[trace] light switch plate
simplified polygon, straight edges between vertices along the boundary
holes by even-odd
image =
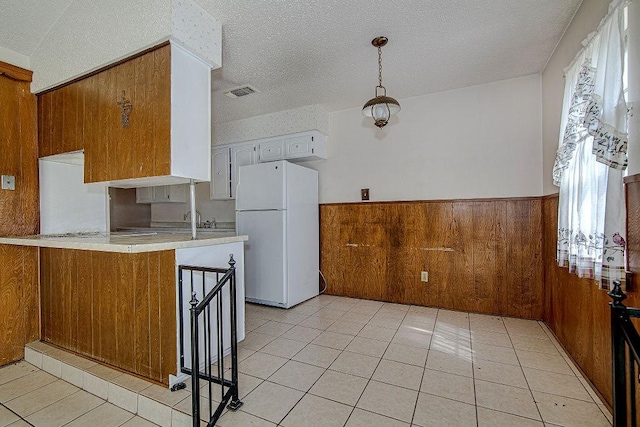
[[[9,175],[2,175],[1,178],[1,189],[6,190],[15,190],[15,176]]]

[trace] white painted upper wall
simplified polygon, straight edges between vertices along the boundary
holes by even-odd
[[[330,113],[331,129],[328,140],[328,159],[304,164],[318,170],[320,175],[320,203],[360,201],[360,188],[369,188],[372,201],[538,196],[542,194],[541,95],[540,74],[434,94],[399,100],[403,110],[382,130],[375,128],[371,120],[363,117],[359,108]]]
[[[221,66],[221,25],[192,0],[139,0],[135,1],[121,0],[97,1],[74,0],[30,57],[30,65],[34,72],[31,90],[36,93],[68,81],[170,39],[178,42],[199,56],[214,68]]]

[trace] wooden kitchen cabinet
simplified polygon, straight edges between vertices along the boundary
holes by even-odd
[[[126,188],[186,183],[190,180],[205,181],[210,180],[211,100],[210,67],[189,52],[174,44],[167,44],[56,89],[38,95],[40,157],[84,149],[84,179],[85,183],[106,182],[113,186]]]
[[[99,73],[86,79],[85,122],[86,133],[85,144],[85,182],[115,181],[136,178],[170,175],[171,154],[170,109],[170,79],[171,47],[167,45]],[[127,101],[131,108],[127,125],[123,124],[122,103]]]
[[[83,149],[83,125],[82,120],[84,112],[84,102],[81,82],[76,82],[59,89],[38,96],[38,139],[39,157],[44,157],[52,155],[76,151]]]

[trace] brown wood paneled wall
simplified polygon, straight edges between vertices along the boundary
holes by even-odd
[[[174,251],[168,251],[133,254],[42,248],[40,253],[41,263],[42,336],[45,341],[147,378],[168,384],[168,374],[176,374],[176,293]]]
[[[545,321],[580,368],[609,404],[612,402],[611,345],[609,298],[606,291],[600,290],[593,280],[579,278],[573,274],[569,274],[568,269],[557,266],[556,259],[558,195],[543,198],[544,226],[545,298],[546,304]],[[628,203],[627,208],[629,221],[627,235],[630,267],[635,274],[632,283],[628,284],[626,306],[640,306],[640,294],[637,287],[639,267],[633,260],[640,260],[640,226],[638,222],[638,212],[640,212],[640,182],[626,185]]]
[[[31,72],[0,61],[0,174],[15,176],[15,190],[0,190],[0,236],[37,234],[39,227],[39,205],[36,114],[36,97],[30,93]],[[39,338],[39,309],[37,264],[38,250],[0,245],[0,366],[23,358],[25,344]]]
[[[24,355],[24,344],[40,339],[39,325],[40,313],[38,289],[38,248],[0,245],[0,307],[0,366],[22,359]]]
[[[18,80],[8,77],[12,75],[8,73],[16,68],[0,62],[0,174],[15,176],[16,190],[0,190],[0,235],[24,235],[37,234],[39,227],[38,153],[37,140],[36,97],[30,93],[30,80]]]
[[[540,198],[519,198],[515,199],[327,204],[320,206],[321,269],[327,280],[329,294],[438,307],[525,318],[542,319],[544,307],[542,248],[542,203]],[[421,271],[427,271],[429,275],[427,284],[421,281]]]

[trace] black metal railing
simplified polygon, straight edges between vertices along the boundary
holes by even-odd
[[[614,427],[620,427],[630,425],[635,427],[637,422],[636,389],[639,379],[638,375],[640,362],[640,336],[630,318],[640,318],[640,308],[628,308],[622,303],[628,296],[622,291],[620,281],[615,281],[613,290],[607,294],[614,300],[610,304],[611,310],[612,360],[613,388],[613,411]]]
[[[208,409],[207,426],[214,426],[226,406],[235,411],[242,406],[238,393],[237,322],[235,260],[231,254],[228,269],[182,265],[178,267],[180,314],[180,356],[181,372],[191,375],[192,381],[192,418],[194,427],[200,426],[202,397],[208,398]],[[187,343],[184,321],[186,309],[183,296],[183,286],[190,286],[189,316],[190,320],[190,342]],[[220,403],[214,408],[214,393],[216,388],[214,384],[219,385]],[[225,373],[225,355],[228,351],[230,358],[230,372]],[[203,386],[208,393],[200,393]],[[204,380],[206,384],[201,387],[200,380]],[[189,350],[190,355],[185,355],[185,350]]]

